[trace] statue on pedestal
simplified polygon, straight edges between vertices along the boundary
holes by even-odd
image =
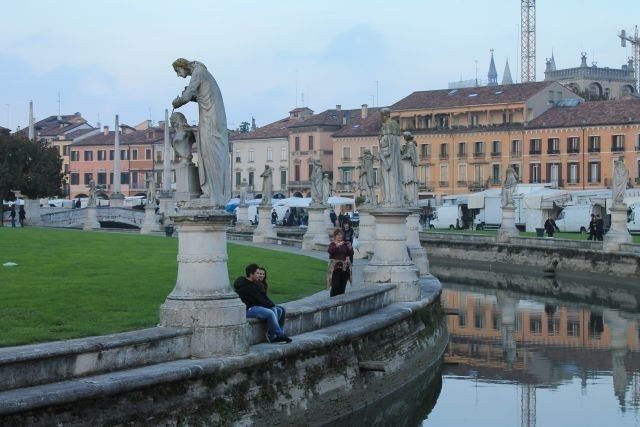
[[[371,151],[367,149],[364,152],[360,162],[359,189],[361,196],[366,193],[366,200],[375,206],[376,204],[376,199],[374,189],[374,184],[373,167],[374,157]]]
[[[312,167],[311,178],[311,195],[313,204],[324,204],[323,191],[323,174],[322,165],[319,159],[313,159],[311,163],[310,167]]]
[[[147,195],[147,206],[154,206],[156,201],[156,185],[153,172],[146,172]]]
[[[629,173],[624,163],[624,156],[620,156],[619,159],[615,160],[614,163],[613,182],[612,193],[613,205],[622,205],[624,202],[624,196],[627,186],[629,178]]]
[[[389,206],[399,206],[403,205],[402,172],[400,165],[401,149],[401,134],[399,124],[391,118],[391,110],[385,107],[381,111],[382,125],[379,140],[379,156],[381,164],[382,204]]]
[[[322,182],[322,198],[323,204],[327,202],[327,198],[331,196],[331,188],[332,186],[327,173],[324,173],[324,176]]]
[[[504,183],[501,192],[501,203],[502,207],[514,207],[513,197],[518,181],[518,177],[513,166],[509,166],[507,169]]]
[[[418,198],[417,164],[418,166],[417,145],[411,132],[404,132],[403,136],[406,142],[402,149],[401,159],[402,163],[402,170],[404,194],[404,200],[409,205],[416,205]]]
[[[260,175],[263,179],[262,194],[262,204],[266,204],[271,205],[272,198],[273,192],[273,181],[272,177],[273,173],[273,169],[269,165],[265,165],[265,171]]]
[[[89,189],[89,195],[87,203],[87,207],[95,207],[97,203],[96,196],[96,186],[95,179],[91,178],[88,185],[87,186]]]
[[[172,102],[173,108],[178,108],[189,102],[197,102],[199,109],[199,121],[197,143],[199,158],[198,168],[202,198],[208,199],[213,206],[224,206],[230,197],[230,187],[229,183],[230,175],[228,158],[229,154],[228,132],[223,99],[218,84],[205,65],[197,61],[189,61],[183,58],[178,58],[172,65],[177,75],[184,78],[191,76],[189,83],[181,95],[175,98]]]

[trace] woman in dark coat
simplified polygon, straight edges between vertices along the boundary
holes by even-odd
[[[331,290],[330,295],[332,297],[338,295],[344,294],[347,282],[351,280],[351,264],[350,257],[353,256],[353,250],[350,243],[344,240],[344,232],[340,229],[336,229],[333,233],[334,240],[330,244],[328,248],[329,258],[329,263],[327,275],[327,282],[328,286]]]

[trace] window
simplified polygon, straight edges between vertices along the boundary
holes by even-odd
[[[314,150],[314,137],[311,135],[309,135],[308,140],[308,150],[310,151]]]
[[[343,148],[343,153],[342,160],[345,161],[351,160],[351,147],[346,146],[344,147]]]
[[[572,319],[568,319],[567,322],[567,335],[571,337],[579,337],[580,335],[580,324],[579,320]]]
[[[611,151],[616,152],[624,151],[624,135],[613,135],[612,138],[612,147]]]
[[[464,185],[466,185],[467,177],[467,169],[466,164],[459,164],[458,167],[458,183]]]
[[[296,152],[300,151],[300,138],[301,137],[297,136],[295,138],[295,146],[294,151],[296,151]]]
[[[476,157],[480,157],[484,156],[485,152],[485,148],[484,143],[483,141],[476,141],[474,144],[474,156]]]
[[[163,161],[163,155],[162,151],[158,150],[157,152],[156,150],[156,161],[160,162]]]
[[[105,185],[107,184],[106,179],[106,172],[98,172],[97,175],[97,184],[101,185]]]
[[[374,168],[373,173],[373,182],[374,186],[375,186],[379,184],[378,177],[378,169],[376,168]]]
[[[478,183],[483,183],[484,181],[484,170],[483,165],[479,164],[475,165],[474,166],[474,181]]]
[[[129,172],[122,172],[121,175],[121,184],[123,184],[128,185],[130,182],[130,176]]]
[[[541,334],[542,332],[542,320],[540,316],[531,316],[529,320],[529,329],[532,334]]]
[[[532,163],[530,166],[530,183],[541,183],[541,165],[538,163]]]
[[[541,154],[541,139],[530,139],[530,149],[529,154],[532,155],[537,155]]]
[[[600,162],[590,162],[588,166],[588,182],[591,183],[599,183],[600,181],[600,172],[601,174]]]
[[[129,160],[129,154],[128,150],[121,150],[121,154],[120,159],[123,160]]]
[[[287,171],[285,170],[281,170],[280,173],[280,175],[281,189],[285,189],[285,185],[287,181]]]
[[[71,151],[71,161],[79,161],[79,151]]]
[[[152,160],[152,149],[148,148],[146,149],[145,150],[145,160]]]
[[[372,147],[372,153],[375,157],[378,154],[379,150],[379,149],[378,145],[376,145]]]
[[[440,182],[442,183],[446,183],[447,186],[448,184],[448,165],[446,164],[441,164],[440,167]]]
[[[448,154],[448,145],[447,143],[444,143],[440,144],[440,159],[446,159],[449,157]]]
[[[98,160],[101,161],[105,161],[106,159],[106,150],[98,150],[97,155]]]
[[[471,117],[471,126],[478,126],[479,123],[478,116],[477,114],[472,114]]]
[[[492,156],[500,156],[501,154],[501,141],[497,140],[493,140],[495,141],[492,141]]]
[[[568,137],[567,140],[567,152],[570,153],[579,153],[580,151],[580,141],[579,137]]]
[[[300,166],[301,165],[297,164],[295,165],[294,166],[294,180],[296,181],[300,181],[301,172],[300,170]]]
[[[241,183],[241,172],[237,171],[235,173],[235,182],[236,186],[239,186]]]
[[[138,151],[137,149],[133,149],[131,155],[132,153],[132,160],[138,160]]]
[[[140,172],[131,172],[130,177],[131,175],[131,179],[132,187],[134,188],[138,188],[138,184],[139,180],[138,179],[140,174],[141,181],[139,182],[146,183],[146,176],[144,176],[144,173]],[[145,187],[144,185],[143,188]]]
[[[69,155],[70,147],[69,145],[66,145],[62,147],[63,152],[62,154],[63,156],[67,156]]]
[[[273,151],[272,147],[268,147],[267,150],[267,161],[273,161]]]
[[[109,155],[109,160],[113,161],[115,157],[114,152],[114,150],[110,150]]]
[[[560,142],[559,138],[548,138],[548,147],[547,154],[559,154],[560,152]]]
[[[504,114],[503,112],[502,118],[503,124],[507,124],[511,123],[512,119],[512,116],[510,112],[505,112]]]
[[[462,329],[466,328],[467,322],[467,318],[466,313],[460,313],[458,316],[458,323],[460,328]]]
[[[112,186],[114,183],[114,175],[112,171],[109,175],[109,182]]]
[[[485,326],[485,322],[484,313],[480,312],[475,312],[474,315],[474,328],[477,329],[483,329]]]
[[[559,319],[551,317],[548,317],[547,322],[547,335],[551,336],[555,336],[559,335],[560,330],[559,332],[560,324]]]
[[[511,148],[510,153],[513,155],[521,155],[522,150],[521,147],[521,141],[519,140],[512,140],[511,143]]]
[[[580,182],[579,171],[579,163],[568,163],[567,168],[567,180],[569,184],[576,184]]]
[[[493,184],[500,184],[501,182],[501,169],[500,164],[493,164],[492,167],[491,175],[491,179]]]
[[[560,164],[555,163],[551,163],[547,165],[547,172],[548,182],[556,185],[557,186],[561,185],[561,173]]]
[[[88,185],[93,178],[93,174],[91,173],[85,173],[84,176],[84,184],[87,185]]]
[[[466,143],[467,142],[460,142],[458,145],[458,157],[466,157],[467,152]]]
[[[236,150],[235,158],[235,162],[237,163],[241,163],[241,152],[240,150]]]
[[[600,151],[600,136],[589,136],[588,139],[588,152],[593,153],[601,152]]]
[[[281,147],[280,153],[281,152],[280,156],[280,160],[282,161],[286,161],[287,159],[287,148],[285,147]]]
[[[430,145],[428,144],[421,144],[420,147],[420,154],[421,158],[426,159],[430,158]]]
[[[420,187],[429,187],[430,181],[430,167],[426,165],[423,165],[419,167],[418,172],[418,179]]]
[[[342,169],[341,179],[342,183],[349,183],[353,181],[353,170],[350,168],[344,168],[346,169]]]
[[[254,150],[249,150],[248,155],[248,162],[251,163],[255,161],[254,152]]]
[[[254,172],[252,171],[250,171],[248,177],[248,184],[251,186],[255,185],[254,184]]]
[[[70,176],[70,184],[73,185],[79,185],[79,174],[77,173],[71,173]]]
[[[93,152],[91,151],[84,151],[84,161],[93,161]]]

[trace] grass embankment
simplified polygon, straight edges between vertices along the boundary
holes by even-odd
[[[447,233],[468,234],[480,235],[495,236],[498,231],[472,230],[452,230],[441,229],[437,230],[423,230],[429,232]],[[587,240],[588,237],[588,233],[580,234],[582,233],[562,232],[556,232],[553,237],[558,239],[581,240]],[[519,237],[536,237],[536,232],[520,232]],[[636,244],[640,244],[640,235],[632,235],[632,243]]]
[[[159,322],[159,307],[174,287],[177,273],[177,239],[146,235],[34,228],[6,228],[0,228],[0,242],[2,249],[0,264],[15,262],[17,267],[0,267],[0,346],[14,345],[107,334],[154,326]],[[326,262],[313,258],[230,243],[228,247],[228,267],[231,283],[237,277],[244,274],[244,267],[253,261],[268,268],[271,298],[277,302],[285,302],[315,293],[325,287]]]

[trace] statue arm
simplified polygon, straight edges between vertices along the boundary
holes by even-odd
[[[196,101],[197,97],[197,93],[200,85],[200,73],[194,72],[191,77],[190,81],[188,85],[180,96],[176,97],[172,103],[175,108],[177,108],[191,101]]]

